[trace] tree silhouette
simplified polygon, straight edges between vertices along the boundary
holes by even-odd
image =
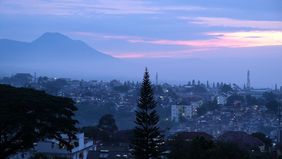
[[[245,150],[240,149],[237,145],[233,143],[215,142],[211,140],[208,140],[203,137],[196,137],[191,140],[186,140],[182,136],[178,135],[176,135],[169,141],[168,145],[170,149],[170,153],[168,156],[169,159],[250,159],[248,152]]]
[[[155,110],[156,106],[157,106],[153,96],[153,92],[151,83],[149,78],[149,74],[146,68],[142,85],[141,84],[140,96],[138,102],[136,113],[136,117],[135,122],[136,126],[134,130],[133,149],[133,156],[137,159],[155,159],[160,158],[162,152],[163,142],[163,138],[160,132],[158,125],[159,121],[159,117],[157,111]]]
[[[25,88],[16,88],[6,85],[0,85],[0,158],[5,158],[20,151],[31,149],[37,141],[45,139],[55,139],[65,146],[69,149],[73,148],[72,140],[76,138],[75,134],[77,130],[75,126],[77,121],[73,119],[74,113],[77,109],[74,105],[74,103],[70,98],[57,97],[49,95],[43,92]],[[67,134],[68,139],[63,138],[62,134]]]
[[[115,120],[112,114],[106,114],[104,115],[100,118],[100,119],[97,127],[101,130],[108,133],[113,133],[119,130],[118,129],[118,128],[115,122]]]

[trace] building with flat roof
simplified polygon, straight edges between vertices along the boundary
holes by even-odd
[[[47,140],[39,142],[38,142],[36,147],[35,148],[36,152],[44,154],[49,157],[64,157],[70,159],[86,159],[88,154],[88,151],[93,149],[93,141],[91,140],[89,140],[84,137],[84,133],[79,133],[75,136],[77,137],[77,141],[73,141],[78,143],[78,145],[69,151],[64,147],[61,146],[57,140]]]
[[[180,120],[183,119],[191,118],[193,114],[193,110],[192,105],[172,105],[171,108],[171,121],[178,122],[182,121]]]
[[[87,139],[84,137],[84,133],[78,133],[77,135],[76,133],[77,140],[72,142],[77,142],[78,144],[77,146],[70,150],[66,150],[68,149],[62,145],[60,145],[59,141],[58,141],[54,139],[47,139],[43,141],[41,141],[35,144],[34,148],[31,149],[27,151],[21,152],[9,157],[9,159],[28,159],[34,155],[38,153],[42,154],[48,157],[49,158],[59,157],[63,157],[69,159],[87,159],[88,153],[89,151],[94,149],[94,145],[92,140]],[[66,135],[62,135],[62,136],[67,138],[67,136]]]

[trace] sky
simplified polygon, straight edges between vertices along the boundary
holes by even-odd
[[[241,74],[245,74],[248,67],[256,67],[261,64],[265,65],[269,65],[268,69],[261,72],[271,72],[271,77],[277,80],[269,80],[270,85],[276,83],[282,83],[282,67],[279,63],[282,58],[282,0],[238,0],[234,1],[224,0],[132,0],[22,0],[0,0],[0,39],[5,38],[23,41],[32,41],[41,35],[46,32],[60,32],[74,39],[78,39],[84,41],[94,48],[102,52],[117,58],[141,61],[145,59],[174,59],[199,59],[204,60],[211,59],[223,61],[226,59],[230,60],[235,58],[244,63],[252,62],[253,59],[258,59],[254,62],[260,61],[259,65],[247,66],[240,68]],[[266,59],[265,64],[261,61]]]

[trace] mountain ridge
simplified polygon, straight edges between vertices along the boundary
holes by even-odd
[[[35,60],[42,60],[47,59],[56,61],[60,59],[63,60],[67,60],[67,59],[76,61],[79,60],[95,61],[100,60],[116,60],[113,57],[104,53],[100,52],[86,44],[85,42],[78,40],[74,40],[63,34],[56,32],[46,32],[31,42],[23,42],[15,40],[7,39],[0,39],[0,51],[1,59],[5,61],[6,60],[21,59],[24,61],[28,60],[25,57],[32,58]],[[9,61],[12,62],[14,61]]]

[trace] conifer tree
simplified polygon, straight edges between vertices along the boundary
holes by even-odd
[[[152,85],[149,78],[149,74],[146,67],[146,69],[144,74],[144,78],[141,86],[140,95],[137,106],[135,123],[136,125],[134,130],[133,149],[133,155],[135,159],[156,159],[160,158],[162,151],[163,142],[163,138],[161,134],[158,126],[159,120],[159,116],[155,108],[156,108],[157,105],[154,99]]]

